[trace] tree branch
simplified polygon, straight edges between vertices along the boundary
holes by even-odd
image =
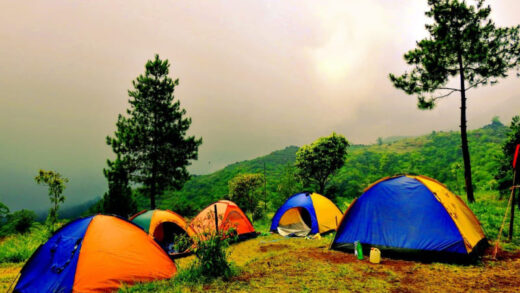
[[[483,82],[487,82],[488,78],[483,78],[474,83],[469,86],[466,90],[468,90],[472,88],[474,88],[480,84],[485,83]]]
[[[450,95],[454,92],[457,91],[461,91],[457,89],[454,89],[452,90],[446,94],[440,96],[434,97],[432,97],[432,100],[436,100],[441,99]]]
[[[460,89],[452,88],[442,87],[437,89],[442,90],[449,90],[453,92],[454,91],[460,91]]]

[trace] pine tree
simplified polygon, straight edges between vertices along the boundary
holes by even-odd
[[[408,65],[413,65],[412,70],[400,76],[390,74],[390,78],[395,87],[418,97],[418,108],[423,109],[432,109],[437,101],[446,97],[456,92],[460,93],[461,102],[460,111],[461,146],[463,156],[465,181],[468,201],[474,202],[470,157],[467,135],[466,114],[466,92],[471,89],[482,85],[495,84],[498,78],[507,77],[508,71],[519,66],[520,60],[519,26],[508,28],[497,28],[489,16],[492,9],[488,6],[484,6],[484,0],[473,1],[476,5],[468,5],[467,1],[455,0],[427,0],[431,10],[425,12],[427,16],[433,19],[433,23],[425,26],[431,36],[418,42],[416,48],[406,53],[404,58]],[[447,87],[448,82],[455,76],[459,77],[459,87]]]
[[[117,129],[112,137],[107,137],[107,143],[125,164],[126,171],[131,182],[142,185],[150,197],[150,209],[156,209],[155,198],[167,189],[180,189],[190,176],[186,167],[198,157],[198,148],[203,140],[186,134],[191,124],[191,118],[185,117],[186,111],[180,107],[180,101],[174,99],[174,90],[178,83],[178,79],[172,80],[168,75],[170,66],[168,60],[161,60],[157,54],[154,59],[147,62],[145,66],[145,73],[139,76],[133,82],[133,90],[128,90],[130,107],[127,111],[127,116],[119,115],[116,125]]]

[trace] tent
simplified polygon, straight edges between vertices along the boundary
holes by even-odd
[[[123,219],[111,216],[98,215],[75,220],[62,227],[44,244],[39,247],[23,267],[20,273],[20,277],[13,292],[104,292],[117,290],[124,283],[131,283],[171,278],[176,272],[176,267],[174,263],[155,241],[142,230],[135,225]]]
[[[175,212],[168,210],[144,210],[129,219],[140,227],[151,236],[164,248],[169,251],[169,247],[174,241],[176,236],[183,235],[190,237],[195,236],[195,231],[189,226],[184,218]],[[178,253],[183,251],[179,251]]]
[[[250,221],[241,209],[233,202],[225,200],[220,200],[210,205],[203,210],[191,221],[190,226],[200,237],[206,233],[213,233],[215,230],[215,206],[217,210],[218,227],[219,231],[227,231],[232,228],[236,229],[238,236],[241,240],[258,236],[254,228]]]
[[[278,209],[273,218],[270,230],[278,233],[284,236],[290,235],[299,236],[305,236],[308,234],[324,233],[329,231],[336,230],[337,226],[342,217],[342,213],[334,203],[325,197],[316,193],[298,193],[293,195]]]
[[[424,176],[407,176],[385,177],[367,188],[362,195],[351,204],[342,219],[331,247],[332,249],[352,251],[355,240],[365,245],[364,249],[371,247],[377,247],[383,250],[384,255],[391,256],[396,254],[401,257],[426,258],[432,258],[436,260],[454,260],[460,256],[464,258],[471,254],[480,254],[487,244],[484,233],[477,218],[461,199],[448,190],[446,186],[431,178]]]

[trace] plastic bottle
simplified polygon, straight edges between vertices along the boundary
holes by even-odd
[[[359,241],[355,241],[354,245],[355,247],[355,255],[357,256],[358,260],[362,260],[363,259],[363,255],[362,246],[360,242]]]
[[[370,253],[370,262],[375,264],[380,263],[381,257],[381,253],[379,249],[377,248],[372,247]]]

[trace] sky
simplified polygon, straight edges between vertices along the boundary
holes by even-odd
[[[422,135],[435,130],[457,130],[459,123],[459,98],[455,95],[442,100],[433,111],[418,111],[416,98],[394,88],[387,77],[389,73],[402,74],[407,68],[402,57],[405,52],[415,47],[415,42],[427,36],[424,25],[429,20],[423,15],[427,8],[426,0],[305,1],[229,1],[62,1],[50,0],[22,1],[0,0],[0,200],[14,210],[25,208],[43,209],[49,206],[45,187],[36,185],[33,179],[39,168],[57,170],[70,179],[65,193],[69,203],[79,203],[102,195],[108,187],[101,171],[113,155],[104,138],[114,132],[117,115],[128,107],[127,90],[131,88],[131,81],[144,71],[144,64],[157,53],[171,62],[171,76],[181,81],[174,94],[192,120],[190,134],[203,138],[198,160],[189,168],[192,173],[203,174],[215,171],[231,163],[253,158],[292,145],[301,146],[334,131],[344,135],[352,143],[374,143],[378,137]],[[484,126],[497,114],[506,125],[520,108],[520,78],[509,77],[493,87],[479,88],[468,92],[468,125],[470,129]],[[486,1],[492,8],[492,18],[500,27],[520,24],[520,2],[513,0]]]

